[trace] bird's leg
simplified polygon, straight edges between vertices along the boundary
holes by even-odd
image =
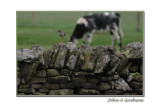
[[[64,37],[62,37],[61,40],[61,44],[64,44]]]

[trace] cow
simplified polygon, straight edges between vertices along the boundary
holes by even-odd
[[[104,32],[109,30],[112,40],[112,44],[113,48],[115,45],[115,41],[117,38],[120,47],[121,49],[122,45],[121,38],[123,37],[123,33],[120,27],[120,14],[118,13],[107,13],[108,12],[104,13],[90,14],[89,14],[82,17],[77,20],[77,23],[73,33],[71,37],[70,38],[70,42],[72,42],[76,45],[78,43],[79,39],[82,39],[84,45],[85,43],[85,41],[88,40],[88,45],[89,47],[92,41],[92,37],[93,33],[96,33],[94,32],[99,31]]]

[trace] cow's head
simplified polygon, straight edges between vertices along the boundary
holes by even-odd
[[[70,35],[69,42],[75,43],[74,44],[76,45],[78,43],[78,39],[77,39],[72,35],[71,37]]]

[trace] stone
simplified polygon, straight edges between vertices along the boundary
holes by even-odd
[[[118,58],[116,55],[111,55],[111,59],[109,63],[109,68],[113,68],[116,64],[120,62],[119,56]]]
[[[75,83],[82,83],[87,82],[87,79],[85,78],[72,78],[72,82]]]
[[[125,77],[129,75],[129,69],[132,63],[127,64],[120,72],[119,70],[119,74],[121,77]]]
[[[92,54],[91,52],[90,58],[88,64],[88,70],[90,71],[94,71],[94,70],[96,63],[97,55],[96,54],[96,50],[94,49],[92,49]]]
[[[43,93],[48,93],[50,91],[47,89],[39,89],[38,92]]]
[[[71,70],[75,70],[74,69],[76,65],[77,59],[79,54],[78,49],[74,46],[76,45],[71,42],[67,43],[66,45],[68,49],[67,55],[68,53],[66,63],[66,67]]]
[[[82,83],[81,85],[83,89],[95,89],[96,88],[96,84],[88,83]]]
[[[111,89],[111,86],[107,83],[102,83],[98,86],[98,90],[104,90]]]
[[[29,89],[17,89],[18,93],[20,93],[31,94],[35,93],[35,89],[31,88],[27,88]]]
[[[109,77],[101,77],[101,81],[103,82],[107,82],[113,80],[113,77],[111,76]]]
[[[120,78],[121,77],[117,74],[115,75],[113,75],[113,80],[116,80]]]
[[[19,93],[16,95],[25,95],[25,93]]]
[[[60,84],[59,87],[61,89],[73,89],[74,87],[75,86],[71,83],[67,83],[63,84]]]
[[[45,88],[50,89],[48,90],[53,89],[59,89],[59,85],[57,84],[45,84]]]
[[[138,82],[133,82],[129,83],[129,84],[132,89],[142,89],[143,88],[143,84]]]
[[[41,71],[36,71],[35,77],[41,77],[39,78],[43,77],[41,78],[46,77],[46,71],[44,70],[39,70]]]
[[[73,95],[74,90],[70,89],[60,89],[58,90],[51,90],[49,91],[49,95]]]
[[[70,77],[66,76],[57,76],[55,77],[48,77],[48,83],[54,84],[59,83],[66,83],[70,82]]]
[[[105,74],[107,74],[107,76],[111,76],[112,75],[117,71],[119,64],[118,62],[116,65],[115,63],[115,66]]]
[[[35,77],[31,79],[27,82],[27,84],[31,84],[42,83],[46,83],[46,78],[39,78]]]
[[[26,49],[21,49],[19,50],[18,50],[16,54],[17,56],[17,61],[21,62],[25,62],[32,63],[36,61],[38,59],[39,55],[35,53],[35,51],[34,50]]]
[[[47,69],[47,75],[48,77],[52,77],[59,76],[61,74],[55,69]]]
[[[132,74],[132,71],[134,73],[139,71],[139,66],[137,65],[132,65],[129,70]]]
[[[81,70],[82,67],[84,62],[84,57],[82,53],[86,48],[87,47],[82,45],[79,47],[78,48],[77,52],[79,52],[79,56],[78,56],[75,68],[75,70]]]
[[[54,68],[54,64],[59,51],[60,45],[59,44],[55,44],[51,49],[53,52],[52,53],[51,60],[49,64],[49,68]]]
[[[114,81],[109,81],[109,83],[108,83],[111,87],[111,89],[114,89]]]
[[[140,73],[136,73],[133,78],[134,81],[141,82],[143,81],[143,77]]]
[[[20,84],[19,89],[25,89],[30,88],[30,85],[21,85]]]
[[[82,52],[84,58],[84,62],[83,62],[81,70],[87,71],[88,70],[88,66],[91,55],[92,49],[91,47],[88,47],[83,51]]]
[[[71,76],[73,71],[66,69],[61,69],[60,72],[61,75],[67,76]]]
[[[143,89],[135,89],[134,92],[136,92],[137,95],[143,95]]]
[[[46,95],[46,93],[45,92],[41,93],[43,92],[36,92],[32,94],[35,95]]]
[[[117,69],[117,72],[121,71],[126,65],[128,63],[128,59],[124,56],[126,55],[122,55],[119,51],[116,51],[114,55],[117,57],[118,57],[119,61],[119,65]]]
[[[120,90],[105,90],[104,94],[107,95],[123,95],[124,92]]]
[[[44,62],[43,69],[47,69],[48,68],[51,61],[52,57],[53,50],[46,50],[45,52],[44,50],[43,56]]]
[[[56,59],[54,64],[54,68],[63,68],[63,67],[65,63],[65,58],[67,54],[67,49],[66,45],[61,44],[59,50],[58,55],[57,53]]]
[[[106,54],[102,54],[98,56],[97,59],[94,73],[102,73],[105,68],[108,64],[110,60],[110,56]]]
[[[79,92],[80,95],[98,95],[99,93],[100,92],[94,89],[80,89]]]
[[[128,44],[122,47],[121,49],[121,53],[125,55],[128,59],[139,59],[143,57],[143,44],[139,42],[134,42],[129,44]]]
[[[143,70],[143,61],[140,66],[140,73],[142,76],[144,71]]]
[[[128,83],[132,81],[133,79],[133,75],[129,75],[127,79],[127,81]]]
[[[119,90],[128,91],[132,91],[132,90],[128,84],[126,83],[124,79],[120,78],[121,79],[116,80],[114,84],[115,84],[115,89]]]
[[[33,76],[36,72],[36,70],[38,67],[39,62],[37,61],[33,63],[19,62],[18,63],[19,71],[22,76],[22,77],[24,80],[26,82],[33,77]]]
[[[37,89],[40,89],[41,88],[41,84],[33,84],[32,83],[31,88]]]
[[[95,84],[97,84],[99,80],[94,78],[87,78],[87,82]]]
[[[44,52],[42,47],[36,44],[34,44],[30,49],[34,51],[34,54],[35,52],[38,56],[38,60],[40,64],[44,65],[43,52]]]
[[[94,73],[82,72],[74,72],[74,76],[79,76],[77,77],[82,76],[93,76],[94,74]]]

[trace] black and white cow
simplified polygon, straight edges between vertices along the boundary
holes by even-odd
[[[91,14],[84,16],[83,17],[78,19],[77,24],[71,37],[70,38],[70,42],[74,42],[72,43],[77,44],[79,39],[82,39],[84,44],[85,44],[85,41],[88,40],[88,45],[90,45],[92,40],[92,36],[95,31],[104,31],[102,32],[109,30],[112,40],[112,44],[113,48],[115,44],[115,39],[117,39],[120,47],[122,46],[121,39],[121,38],[123,35],[123,33],[120,27],[120,14],[116,13],[98,13],[96,14]]]

